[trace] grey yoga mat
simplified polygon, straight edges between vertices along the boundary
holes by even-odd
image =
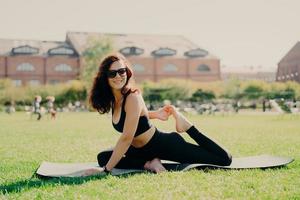
[[[259,155],[257,156],[243,157],[237,158],[233,158],[232,162],[230,166],[223,166],[208,164],[182,164],[174,162],[168,161],[162,161],[165,168],[169,171],[186,171],[192,169],[202,169],[206,168],[211,169],[251,169],[258,168],[262,169],[269,168],[280,167],[291,163],[294,159],[287,157],[283,157],[267,155]],[[39,167],[36,174],[42,177],[78,177],[85,176],[86,172],[90,170],[101,170],[102,168],[96,162],[86,163],[60,163],[46,162],[44,161]],[[133,169],[120,169],[114,168],[112,171],[112,175],[119,175],[131,173],[143,172],[147,170]],[[99,172],[99,174],[104,174],[104,172]]]

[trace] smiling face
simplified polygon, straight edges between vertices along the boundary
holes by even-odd
[[[125,64],[122,60],[118,60],[113,63],[112,64],[109,69],[109,71],[108,73],[112,74],[112,76],[108,76],[108,82],[110,86],[112,89],[121,90],[124,85],[126,84],[127,78],[127,73],[125,69],[126,69],[126,65]]]

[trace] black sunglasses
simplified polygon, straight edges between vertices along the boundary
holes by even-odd
[[[115,78],[118,72],[119,76],[125,76],[126,72],[127,72],[127,68],[121,68],[117,70],[109,70],[107,73],[108,78]]]

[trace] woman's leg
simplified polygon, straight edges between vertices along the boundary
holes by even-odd
[[[140,156],[138,151],[135,150],[137,149],[131,146],[130,146],[124,157],[122,158],[116,166],[116,168],[127,169],[144,169],[144,166],[147,161],[146,158],[144,158]],[[98,154],[97,158],[99,166],[102,167],[106,165],[110,158],[113,152],[114,151],[110,149],[110,150],[103,151]]]
[[[160,147],[158,150],[157,157],[161,159],[170,160],[182,163],[199,163],[212,164],[225,166],[231,164],[231,156],[221,149],[215,150],[216,149],[221,148],[212,143],[209,147],[215,151],[209,151],[206,147],[189,143],[184,140],[181,135],[175,132],[172,133],[162,133],[159,142],[158,147]]]
[[[211,152],[217,156],[218,156],[225,159],[230,165],[232,158],[232,156],[223,148],[211,139],[206,136],[199,131],[193,124],[186,119],[184,115],[177,111],[174,106],[170,106],[170,110],[176,121],[176,130],[179,132],[187,132],[190,137],[198,144],[202,147],[206,149],[207,151]]]

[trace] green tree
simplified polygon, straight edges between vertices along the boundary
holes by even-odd
[[[223,97],[231,99],[235,99],[236,101],[242,98],[241,86],[241,81],[235,78],[232,78],[227,81],[224,86],[224,94],[221,96]]]
[[[81,73],[81,78],[89,87],[92,83],[91,82],[92,79],[95,75],[98,69],[98,67],[100,63],[104,56],[113,51],[113,46],[112,42],[110,38],[89,38],[88,43],[88,47],[83,53],[84,62],[83,66],[84,66]]]
[[[215,98],[215,94],[213,92],[209,91],[203,91],[202,89],[198,89],[195,93],[192,94],[191,101],[202,102],[206,101],[210,101]]]
[[[249,99],[252,100],[257,99],[263,96],[264,95],[263,90],[260,86],[254,85],[251,85],[247,86],[244,90],[244,96]]]

